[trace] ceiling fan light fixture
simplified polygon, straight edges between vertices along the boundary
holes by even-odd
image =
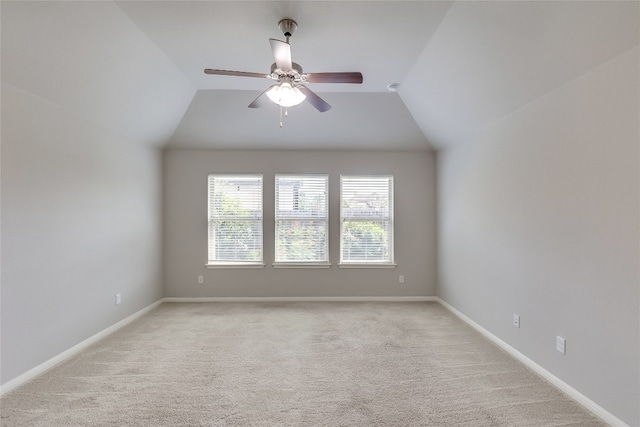
[[[289,107],[297,105],[303,102],[307,98],[296,86],[292,86],[289,82],[283,82],[279,85],[274,86],[265,93],[271,101],[283,107]]]

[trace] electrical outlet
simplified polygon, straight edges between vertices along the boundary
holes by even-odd
[[[198,278],[198,284],[202,284],[204,283],[204,279],[202,275],[199,275]]]
[[[516,328],[520,328],[520,316],[517,314],[513,314],[513,324]]]
[[[115,295],[115,304],[117,305],[121,304],[121,294],[119,293]]]
[[[404,275],[399,275],[399,283],[401,283],[401,284],[405,282],[405,280]]]
[[[557,336],[556,339],[556,350],[561,353],[564,354],[566,354],[566,342],[564,338],[559,336]]]

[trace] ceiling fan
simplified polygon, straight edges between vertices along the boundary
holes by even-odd
[[[205,74],[263,78],[274,80],[277,82],[265,90],[250,104],[248,108],[258,108],[264,105],[269,100],[285,108],[285,116],[287,108],[299,104],[305,100],[319,111],[324,112],[332,109],[330,105],[314,92],[304,85],[304,83],[343,83],[360,84],[364,81],[361,72],[337,72],[303,73],[301,65],[291,61],[291,51],[289,39],[297,28],[297,23],[290,19],[283,19],[277,24],[287,40],[269,39],[275,59],[269,74],[215,69],[204,69]]]

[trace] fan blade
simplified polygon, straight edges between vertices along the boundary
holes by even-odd
[[[277,67],[281,70],[285,72],[291,71],[292,69],[291,51],[289,43],[275,39],[269,39],[274,56]]]
[[[306,101],[315,107],[318,111],[323,112],[330,110],[332,107],[315,93],[308,88],[302,85],[298,85],[297,87],[306,97]]]
[[[274,84],[261,93],[248,107],[251,108],[259,108],[265,105],[269,99],[266,95],[266,91],[267,92],[272,88],[278,85]]]
[[[305,81],[311,83],[344,83],[361,84],[363,81],[363,75],[359,72],[327,72],[323,73],[308,73],[305,77]]]
[[[207,74],[218,75],[237,76],[246,77],[269,78],[270,75],[262,73],[245,72],[237,71],[224,70],[214,69],[206,69],[203,71]]]

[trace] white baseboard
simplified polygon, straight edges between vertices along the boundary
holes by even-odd
[[[0,386],[0,396],[5,394],[18,387],[37,376],[42,374],[56,365],[77,354],[91,345],[102,339],[144,315],[154,308],[161,304],[163,300],[161,299],[101,331],[81,342],[59,354]]]
[[[431,296],[387,296],[383,297],[375,296],[364,297],[360,296],[338,296],[336,297],[167,297],[163,298],[162,302],[423,302],[438,301],[437,297]]]
[[[611,426],[614,427],[629,427],[627,424],[566,383],[508,344],[481,326],[445,301],[438,297],[435,300],[488,339],[510,354],[526,366],[548,381],[578,403]]]

